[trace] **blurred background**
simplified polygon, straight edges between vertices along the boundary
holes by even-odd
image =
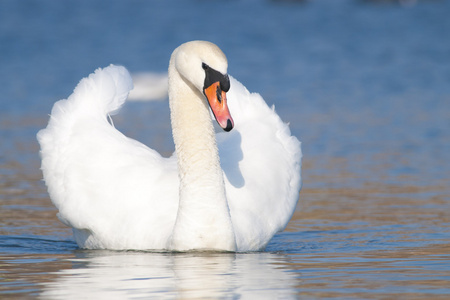
[[[0,5],[0,61],[1,119],[16,122],[39,118],[49,113],[54,102],[69,96],[79,80],[95,70],[113,63],[123,65],[133,73],[147,72],[165,74],[172,50],[183,42],[196,39],[209,40],[219,45],[228,56],[230,73],[251,91],[260,93],[269,104],[274,104],[284,120],[291,123],[292,131],[302,141],[306,157],[317,156],[323,158],[352,156],[360,164],[373,159],[373,155],[388,152],[395,156],[386,157],[393,165],[386,173],[422,174],[429,179],[444,179],[449,169],[443,170],[442,161],[448,161],[449,145],[447,130],[449,126],[450,76],[449,1],[365,1],[361,0],[273,1],[108,1],[17,1],[1,0]],[[2,129],[3,140],[10,133]]]
[[[244,0],[222,1],[188,0],[149,1],[51,0],[0,0],[0,237],[0,243],[8,253],[70,253],[76,248],[70,238],[70,231],[58,222],[41,178],[38,145],[35,138],[37,131],[46,126],[53,102],[69,96],[79,81],[99,67],[120,63],[146,84],[163,84],[171,52],[183,42],[199,39],[215,42],[228,57],[230,74],[241,82],[252,92],[259,92],[269,105],[273,104],[284,121],[289,122],[293,134],[301,140],[304,155],[302,173],[304,182],[298,209],[285,234],[275,239],[267,250],[298,254],[338,252],[341,258],[355,256],[355,242],[363,253],[385,250],[397,257],[402,253],[421,249],[425,262],[412,261],[412,269],[430,268],[428,273],[413,273],[408,279],[415,280],[438,273],[441,284],[427,286],[440,288],[438,295],[448,295],[450,278],[438,272],[449,271],[450,200],[450,1],[442,0],[378,0],[314,0],[294,1]],[[130,101],[114,119],[117,128],[168,156],[173,152],[167,99],[163,91],[147,102]],[[447,266],[438,270],[428,265],[440,256],[438,264]],[[367,277],[367,286],[381,277]],[[51,241],[65,241],[61,244],[42,242],[44,238]],[[333,262],[322,260],[324,269]],[[385,281],[381,286],[396,284]],[[346,265],[347,276],[352,266]]]

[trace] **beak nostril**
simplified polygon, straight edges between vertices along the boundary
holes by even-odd
[[[216,89],[216,93],[217,99],[219,103],[222,103],[222,92],[219,86],[219,84]]]

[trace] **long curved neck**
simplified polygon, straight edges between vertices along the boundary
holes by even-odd
[[[175,68],[172,58],[169,67],[169,98],[173,136],[177,158],[180,183],[179,198],[179,205],[177,217],[169,247],[175,250],[210,249],[234,251],[236,247],[225,190],[224,182],[214,130],[208,106],[201,93],[182,77]]]

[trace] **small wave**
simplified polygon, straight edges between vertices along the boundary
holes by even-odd
[[[35,253],[60,253],[69,252],[74,250],[78,248],[75,242],[68,239],[62,240],[47,236],[25,235],[0,235],[0,253],[4,253],[6,252],[12,254],[26,253],[30,254]]]

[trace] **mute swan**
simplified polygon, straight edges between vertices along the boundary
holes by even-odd
[[[300,142],[290,134],[289,128],[258,94],[250,94],[242,84],[227,75],[227,60],[222,51],[214,44],[202,41],[194,41],[180,45],[172,54],[169,65],[169,101],[175,152],[172,157],[166,158],[144,145],[123,135],[108,122],[107,116],[120,109],[132,87],[131,77],[124,67],[112,65],[96,71],[87,78],[82,79],[69,98],[55,103],[47,127],[39,132],[37,137],[41,147],[42,171],[52,201],[59,211],[58,216],[63,223],[73,228],[74,237],[79,247],[90,249],[133,249],[185,251],[190,250],[255,251],[264,249],[274,234],[284,229],[294,212],[301,187],[301,155]],[[218,124],[227,132],[215,133],[210,107]]]

